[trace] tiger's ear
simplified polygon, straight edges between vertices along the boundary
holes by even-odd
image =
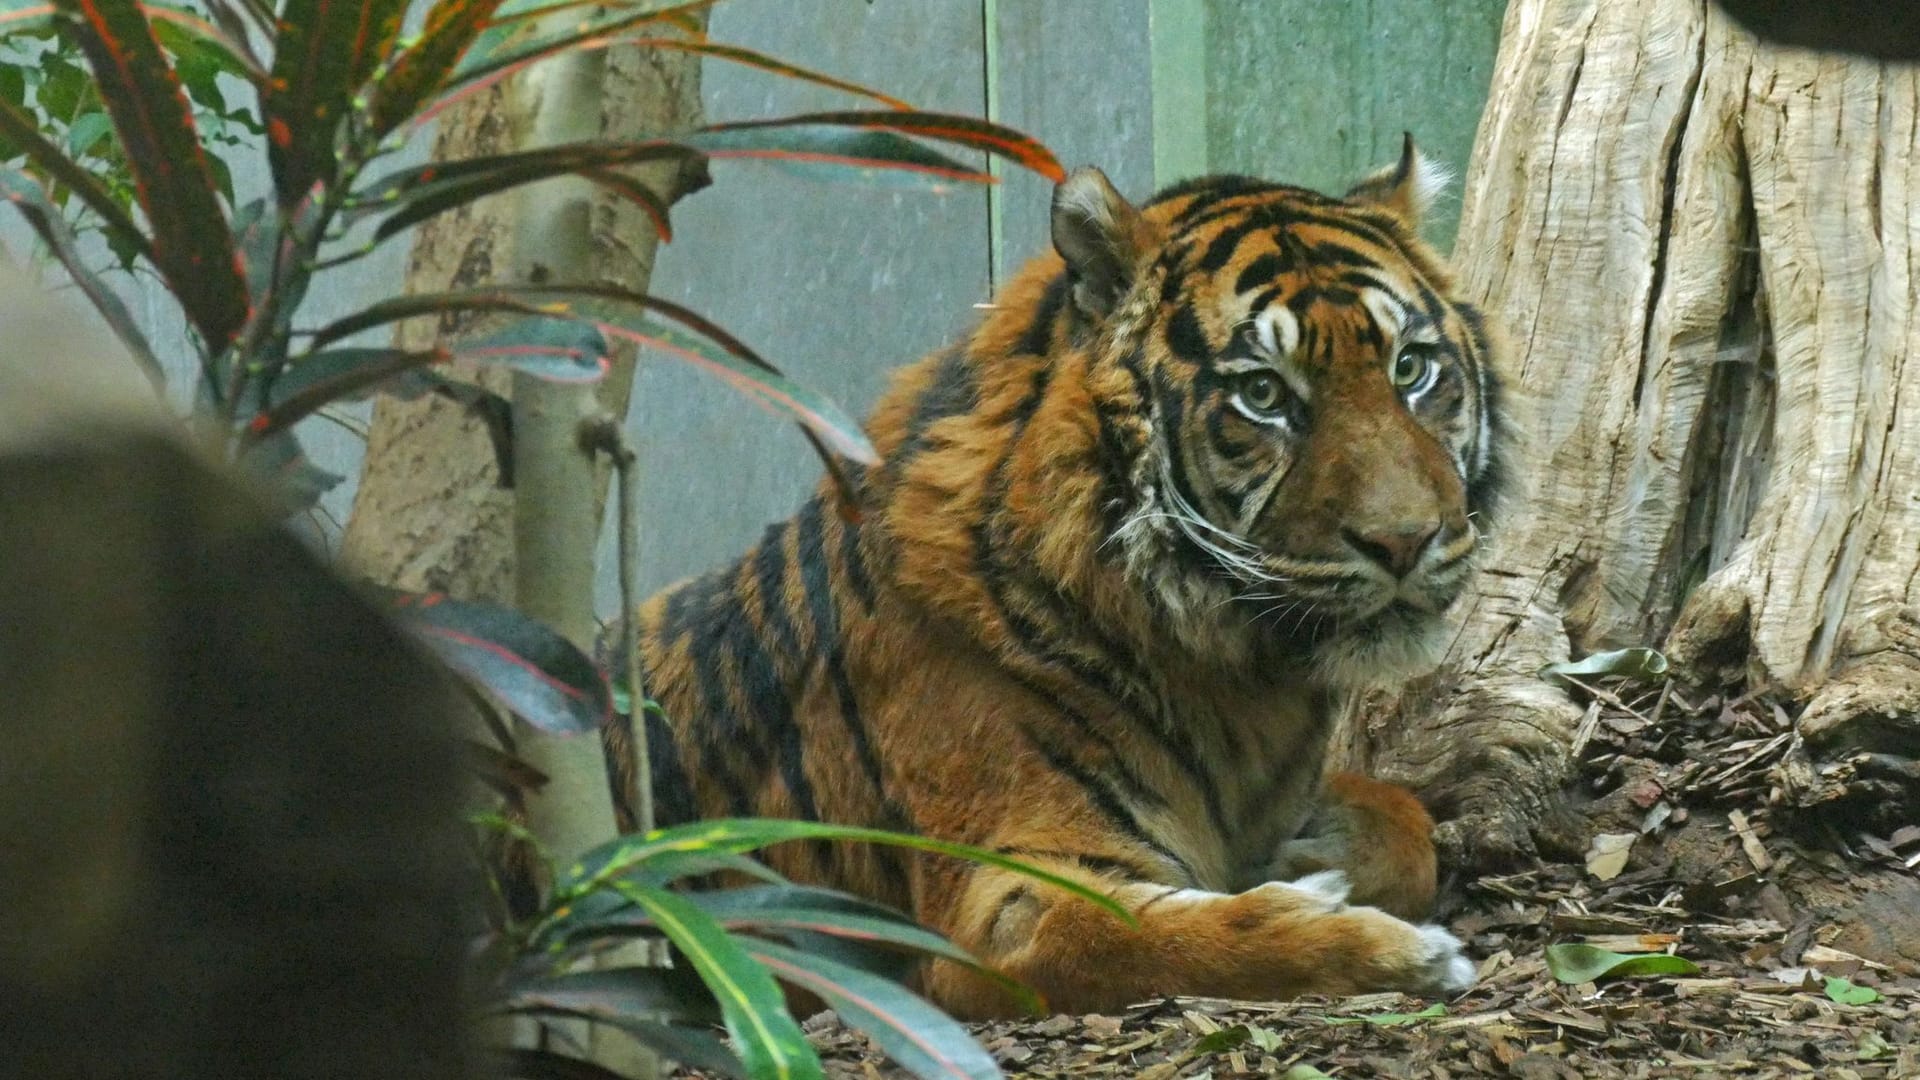
[[[1365,178],[1347,192],[1346,198],[1351,201],[1375,204],[1396,214],[1411,227],[1418,227],[1433,204],[1452,182],[1452,172],[1447,166],[1426,156],[1416,147],[1411,132],[1406,132],[1404,137],[1402,154],[1398,162]]]
[[[1100,169],[1088,166],[1076,169],[1056,187],[1051,204],[1051,230],[1054,247],[1064,260],[1073,285],[1072,294],[1076,306],[1089,317],[1099,318],[1109,314],[1132,283],[1140,259],[1151,243],[1152,229],[1140,212],[1123,198]]]

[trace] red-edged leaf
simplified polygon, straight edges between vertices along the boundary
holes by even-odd
[[[463,80],[483,70],[517,63],[534,53],[549,54],[593,38],[617,34],[646,24],[671,23],[696,34],[700,26],[692,14],[715,4],[719,0],[675,0],[665,3],[649,3],[644,0],[562,0],[550,3],[527,4],[506,0],[454,69],[454,78]],[[559,27],[560,17],[571,11],[582,13],[571,26]]]
[[[448,359],[448,354],[440,350],[414,351],[380,348],[329,350],[299,358],[290,363],[265,389],[266,404],[257,410],[247,425],[251,438],[263,438],[290,427],[328,404],[360,398],[399,375]]]
[[[555,631],[507,606],[454,600],[439,594],[396,594],[394,602],[405,623],[450,665],[472,678],[517,716],[546,732],[565,735],[595,733],[612,715],[611,697],[603,675],[588,656]]]
[[[503,285],[481,289],[411,296],[380,302],[319,329],[313,339],[314,348],[373,327],[405,319],[456,311],[516,311],[530,314],[577,317],[597,323],[605,334],[656,348],[721,377],[767,409],[793,417],[810,434],[853,460],[871,464],[878,457],[859,425],[828,398],[788,380],[774,366],[720,327],[677,304],[613,286],[579,285]],[[816,441],[822,457],[846,492],[852,489],[829,453]],[[685,326],[692,334],[679,332],[641,314],[650,311]]]
[[[510,55],[481,63],[457,75],[448,92],[415,117],[415,125],[427,124],[445,109],[534,64],[564,52],[596,50],[623,45],[687,52],[750,66],[789,79],[821,85],[877,101],[897,110],[909,111],[912,107],[906,102],[876,90],[743,47],[697,39],[607,35],[585,36],[570,34],[556,40],[540,42],[515,51]]]
[[[753,159],[769,161],[805,177],[830,179],[851,174],[868,183],[889,183],[945,189],[951,181],[986,184],[998,182],[990,173],[964,164],[923,144],[892,132],[827,125],[811,125],[698,131],[675,137],[675,141],[717,159]]]
[[[343,481],[344,477],[313,465],[292,432],[283,431],[252,443],[241,455],[240,463],[263,482],[277,496],[283,511],[288,514],[304,512],[317,503],[321,496]]]
[[[442,89],[501,4],[501,0],[438,0],[428,14],[424,29],[413,44],[395,56],[391,64],[378,75],[368,111],[368,124],[375,136],[383,136],[407,121],[427,100]]]
[[[331,184],[337,174],[339,141],[356,95],[388,55],[400,31],[407,0],[286,0],[278,21],[273,69],[260,97],[275,187],[282,207],[290,207],[308,195],[316,184]]]
[[[139,3],[134,5],[150,21],[169,25],[218,48],[232,60],[235,66],[253,80],[265,79],[265,72],[242,38],[235,35],[230,27],[219,26],[189,11],[157,4]],[[28,2],[0,11],[0,38],[37,31],[52,25],[56,12],[53,2]]]
[[[216,180],[201,146],[187,99],[148,22],[136,6],[112,0],[56,0],[58,8],[74,17],[74,34],[94,73],[99,92],[120,138],[141,206],[152,229],[152,260],[211,353],[224,348],[249,316],[245,278],[220,204]]]
[[[955,114],[916,111],[868,110],[800,114],[773,119],[707,125],[701,132],[722,133],[823,125],[884,130],[931,139],[995,154],[1038,173],[1057,183],[1065,178],[1064,170],[1052,152],[1032,136],[992,121]]]
[[[58,208],[47,197],[37,181],[0,165],[0,197],[15,206],[65,269],[73,282],[84,293],[135,359],[157,383],[164,383],[164,373],[149,344],[119,297],[86,266],[75,245],[75,239]]]
[[[351,209],[357,214],[380,210],[389,211],[374,233],[376,243],[433,215],[530,183],[564,175],[579,175],[642,206],[664,237],[668,236],[666,204],[643,185],[612,170],[620,166],[697,156],[695,151],[670,142],[639,143],[577,143],[418,167],[382,177]]]
[[[755,938],[740,939],[748,954],[766,966],[779,980],[816,994],[837,1013],[842,1022],[871,1036],[894,1061],[920,1077],[950,1077],[959,1080],[996,1080],[1003,1075],[992,1057],[962,1024],[896,983],[825,957]]]
[[[711,994],[693,973],[679,969],[620,967],[601,970],[515,980],[496,1007],[498,1011],[518,1013],[553,1013],[611,1022],[623,1017],[664,1014],[684,1019],[719,1020],[719,1013]]]
[[[599,324],[603,333],[632,341],[688,362],[715,375],[771,413],[792,417],[825,440],[833,451],[866,465],[878,464],[879,457],[859,425],[831,399],[780,374],[749,363],[709,341],[644,316],[614,316]]]
[[[517,321],[491,334],[462,341],[452,348],[455,356],[481,363],[502,364],[536,377],[557,382],[593,382],[603,377],[608,369],[609,343],[594,325],[576,318],[538,316]]]

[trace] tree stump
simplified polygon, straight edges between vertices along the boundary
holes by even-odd
[[[1705,0],[1513,0],[1467,183],[1455,261],[1466,288],[1508,331],[1505,371],[1516,398],[1519,482],[1443,665],[1433,676],[1362,700],[1347,730],[1347,754],[1426,793],[1443,819],[1443,849],[1463,869],[1492,868],[1579,842],[1558,801],[1580,708],[1536,673],[1542,665],[1607,648],[1662,643],[1688,678],[1778,687],[1806,706],[1797,726],[1810,777],[1850,754],[1909,761],[1920,749],[1920,324],[1915,319],[1916,172],[1912,157],[1920,115],[1920,69],[1765,45]]]

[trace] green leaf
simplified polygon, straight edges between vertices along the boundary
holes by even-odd
[[[1546,961],[1549,970],[1558,981],[1567,984],[1577,984],[1611,978],[1628,978],[1663,975],[1699,975],[1700,969],[1691,960],[1667,954],[1623,954],[1580,943],[1565,943],[1547,946]]]
[[[601,1021],[649,1015],[699,1022],[716,1022],[722,1017],[709,986],[694,973],[683,968],[643,967],[619,967],[566,974],[512,979],[501,999],[491,1006],[495,1011],[513,1013],[550,1013]]]
[[[1826,997],[1837,1003],[1847,1005],[1862,1005],[1871,1004],[1881,999],[1880,992],[1870,987],[1857,985],[1843,977],[1826,977],[1824,987]]]
[[[552,735],[596,734],[611,717],[611,702],[603,675],[588,656],[553,629],[504,605],[450,599],[441,594],[414,594],[386,591],[402,621],[445,661],[480,684],[517,716]]]
[[[1202,1037],[1193,1044],[1192,1051],[1198,1054],[1207,1054],[1224,1052],[1235,1048],[1248,1041],[1251,1033],[1247,1025],[1234,1025],[1220,1028]]]
[[[1415,1013],[1382,1013],[1350,1017],[1325,1017],[1325,1023],[1339,1025],[1366,1023],[1379,1026],[1403,1026],[1423,1020],[1444,1017],[1447,1013],[1445,1005],[1440,1003],[1434,1003]]]
[[[92,111],[79,116],[67,129],[67,151],[75,157],[85,156],[94,146],[112,132],[112,122],[104,112]]]
[[[37,182],[11,169],[0,167],[0,198],[14,205],[134,358],[157,384],[164,384],[164,373],[149,344],[119,297],[90,270],[75,246],[75,239],[58,210],[46,197],[44,191]]]
[[[182,88],[142,11],[133,5],[102,3],[97,0],[55,0],[56,6],[74,19],[74,34],[93,71],[99,96],[111,115],[136,186],[137,196],[152,230],[153,261],[210,353],[227,346],[249,315],[248,297],[232,236],[220,204],[215,181]]]
[[[286,0],[279,17],[273,68],[261,94],[261,109],[267,127],[269,160],[281,206],[290,208],[308,197],[315,184],[331,184],[338,172],[340,140],[355,97],[379,64],[385,61],[399,33],[407,0]]]
[[[1302,1063],[1290,1067],[1286,1073],[1282,1074],[1282,1080],[1332,1080],[1331,1076],[1314,1066]]]
[[[721,818],[668,827],[647,834],[622,837],[589,851],[563,873],[555,894],[564,897],[580,895],[593,890],[666,851],[721,851],[741,854],[780,843],[802,840],[833,840],[872,843],[909,848],[1001,868],[1056,887],[1109,912],[1129,927],[1138,925],[1134,915],[1110,897],[1071,880],[989,850],[904,833],[819,822],[775,819],[731,819]]]
[[[752,937],[743,941],[745,950],[782,981],[815,994],[831,1006],[844,1023],[869,1035],[894,1062],[923,1078],[998,1078],[1002,1075],[996,1063],[963,1025],[896,983],[830,959]]]
[[[1545,665],[1536,674],[1543,678],[1559,676],[1622,676],[1644,680],[1656,679],[1665,675],[1669,667],[1667,659],[1655,649],[1636,647],[1588,655],[1578,660]]]
[[[39,131],[37,122],[26,111],[10,103],[0,101],[0,136],[6,139],[50,180],[73,192],[100,220],[107,236],[150,258],[152,250],[147,239],[119,201],[101,184],[92,171],[78,164]]]
[[[751,953],[685,897],[662,889],[626,885],[620,892],[648,911],[668,938],[684,954],[719,1002],[726,1027],[749,1075],[784,1080],[810,1080],[824,1076],[818,1056],[787,1009],[785,1000],[770,974],[762,953]],[[769,943],[758,946],[762,950],[778,949]]]

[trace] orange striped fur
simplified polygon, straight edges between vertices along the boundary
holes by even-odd
[[[1179,185],[1137,210],[1092,169],[1076,172],[1055,192],[1054,247],[1010,281],[971,338],[901,371],[868,423],[884,462],[858,478],[863,524],[842,519],[829,486],[734,565],[663,591],[640,610],[648,690],[666,716],[649,718],[659,817],[793,816],[906,830],[1006,851],[1104,891],[1139,914],[1136,931],[1085,903],[1007,872],[877,848],[798,844],[769,854],[781,872],[903,907],[1067,1011],[1110,1010],[1161,993],[1262,998],[1389,989],[1434,993],[1463,987],[1473,970],[1444,929],[1416,925],[1434,898],[1432,822],[1409,792],[1358,776],[1321,780],[1326,727],[1338,697],[1360,683],[1404,675],[1430,657],[1442,614],[1459,591],[1498,482],[1499,420],[1488,333],[1414,229],[1433,174],[1409,143],[1403,160],[1341,198],[1225,176]],[[964,1016],[997,1016],[1013,1005],[992,982],[941,962],[922,981],[935,1000]]]

